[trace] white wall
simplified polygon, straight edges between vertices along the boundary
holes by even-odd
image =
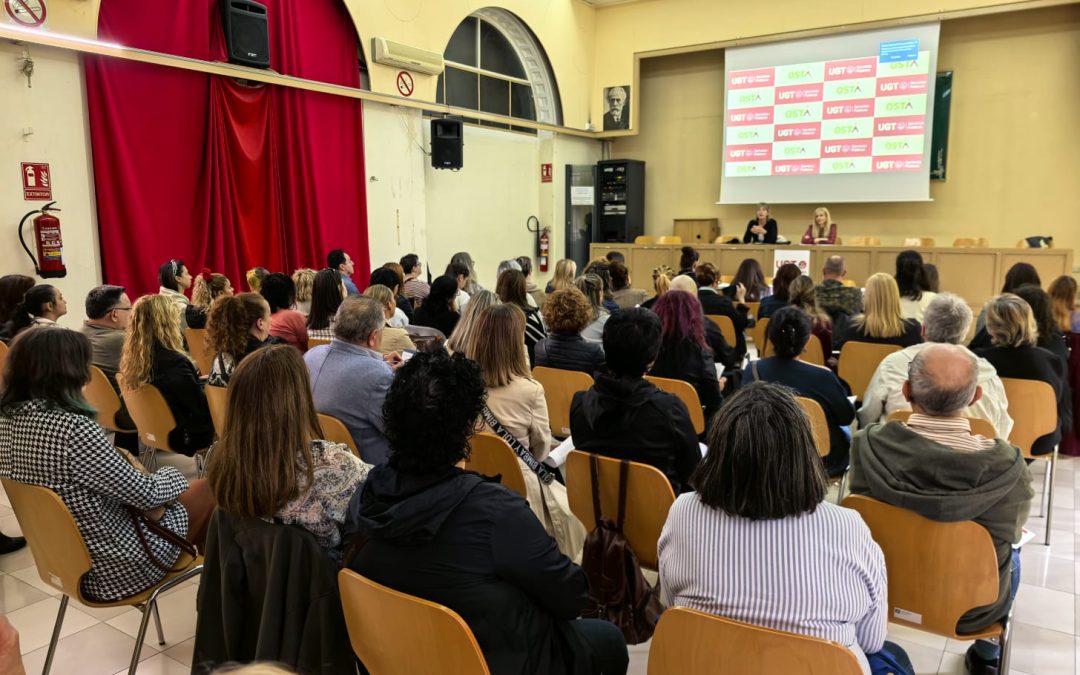
[[[89,289],[101,283],[100,261],[83,77],[78,57],[70,53],[32,46],[29,52],[35,64],[31,87],[27,87],[27,79],[17,72],[17,59],[25,49],[3,41],[0,45],[0,135],[0,274],[18,273],[34,276],[33,265],[18,242],[17,225],[24,214],[48,203],[41,201],[24,201],[21,187],[20,162],[50,162],[53,178],[53,194],[59,208],[64,246],[64,259],[69,274],[64,278],[46,281],[59,288],[69,303],[69,314],[61,321],[72,326],[78,326],[84,318],[83,302]],[[28,246],[35,251],[32,226],[28,220],[24,233]],[[32,135],[24,136],[23,129],[33,129]]]

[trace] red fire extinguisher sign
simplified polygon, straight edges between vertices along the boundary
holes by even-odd
[[[48,163],[22,162],[21,171],[24,200],[37,200],[48,201],[53,199],[51,170]]]

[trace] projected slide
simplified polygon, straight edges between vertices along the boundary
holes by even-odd
[[[905,53],[903,43],[894,50],[887,49],[892,45],[882,43],[879,55],[731,71],[727,73],[724,176],[729,178],[771,176],[913,172],[924,171],[928,97],[930,92],[930,51],[919,51],[917,46]]]

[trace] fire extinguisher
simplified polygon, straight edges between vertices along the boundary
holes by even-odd
[[[549,265],[550,239],[549,228],[544,228],[539,237],[538,263],[540,271],[547,272]]]
[[[66,276],[67,271],[63,261],[63,248],[60,224],[59,219],[51,213],[60,209],[54,207],[55,201],[47,204],[40,209],[29,212],[21,220],[19,226],[19,238],[24,249],[33,262],[37,275],[43,278],[61,278]],[[33,220],[34,230],[34,239],[37,251],[36,259],[23,238],[23,230],[26,220],[36,214],[40,214]]]

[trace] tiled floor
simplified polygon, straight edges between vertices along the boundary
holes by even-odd
[[[1022,582],[1015,609],[1012,675],[1076,675],[1080,646],[1080,571],[1077,540],[1080,529],[1075,495],[1080,488],[1080,460],[1063,459],[1059,464],[1051,546],[1042,546],[1045,519],[1037,517],[1038,505],[1033,508],[1027,527],[1039,534],[1022,552]],[[111,675],[126,672],[140,618],[138,609],[95,610],[70,603],[52,672],[58,675]],[[28,674],[40,673],[58,605],[57,593],[39,580],[28,549],[0,558],[0,607],[19,632]],[[139,673],[143,675],[184,675],[189,672],[194,640],[197,581],[177,587],[160,600],[160,611],[167,643],[159,647],[152,626],[144,645]],[[919,673],[964,674],[963,657],[967,644],[891,625],[888,637],[906,648]],[[6,496],[0,490],[0,530],[10,535],[20,532]],[[631,647],[631,674],[646,675],[648,644]],[[1035,489],[1041,495],[1042,465],[1037,463]]]

